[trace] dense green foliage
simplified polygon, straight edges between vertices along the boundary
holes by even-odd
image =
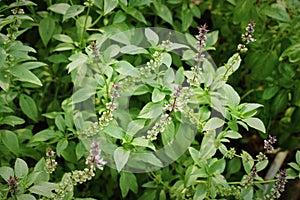
[[[230,0],[226,1],[168,0],[56,0],[38,1],[16,0],[16,2],[0,1],[0,199],[141,199],[276,199],[283,192],[286,179],[300,178],[299,126],[300,116],[300,2],[291,0],[279,1]],[[292,158],[283,163],[282,169],[272,180],[263,179],[274,157],[281,149],[289,149]],[[275,138],[267,135],[277,136],[278,145]],[[251,31],[255,24],[255,32]]]

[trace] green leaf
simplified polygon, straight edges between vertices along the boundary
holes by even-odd
[[[212,157],[216,152],[217,148],[216,150],[215,138],[215,134],[214,134],[210,132],[206,134],[205,135],[203,139],[202,139],[200,151],[199,150],[200,154],[199,157],[203,159],[207,159]]]
[[[247,123],[249,126],[262,132],[265,133],[266,131],[265,127],[263,123],[260,119],[252,117],[251,117],[247,119],[243,119],[243,121]]]
[[[21,194],[16,196],[17,198],[17,200],[36,200],[36,199],[33,195],[29,194]]]
[[[63,22],[67,20],[68,19],[72,18],[82,13],[83,12],[85,7],[81,5],[72,5],[74,6],[70,6],[66,11],[63,17]]]
[[[42,84],[38,77],[32,73],[32,72],[25,68],[20,66],[15,66],[11,68],[10,69],[10,73],[21,81],[23,82],[27,82],[32,83],[36,85],[42,86]]]
[[[234,174],[240,171],[241,169],[241,162],[240,158],[236,157],[235,157],[229,161],[227,165],[227,175],[230,174],[228,175]]]
[[[163,80],[163,82],[165,85],[169,85],[173,82],[175,78],[175,74],[173,68],[168,68],[165,72]]]
[[[254,165],[254,161],[252,157],[248,152],[244,151],[242,151],[242,162],[245,170],[248,175],[251,171]]]
[[[223,158],[219,160],[218,160],[212,164],[209,168],[209,172],[211,175],[214,174],[219,174],[223,173],[224,169],[225,171],[226,164],[225,160]]]
[[[189,152],[191,156],[195,163],[197,163],[198,162],[200,158],[200,154],[198,150],[197,150],[193,147],[188,147]]]
[[[300,44],[298,43],[290,46],[286,49],[284,51],[281,55],[279,59],[279,61],[283,61],[285,57],[288,57],[289,61],[289,62],[294,63],[296,63],[300,61]]]
[[[53,50],[54,51],[65,51],[75,49],[75,46],[73,44],[67,43],[61,43],[57,45]]]
[[[123,149],[122,147],[118,147],[114,152],[114,159],[117,169],[118,173],[119,172],[123,169],[127,162],[129,158],[130,152]]]
[[[127,129],[126,133],[131,136],[134,136],[137,132],[143,128],[145,124],[145,120],[139,119],[138,120],[134,120],[129,123]]]
[[[172,64],[172,58],[170,54],[165,52],[161,54],[163,55],[162,56],[161,60],[163,64],[165,64],[169,69]]]
[[[152,0],[129,0],[129,6],[134,7],[143,6],[144,5],[148,5],[154,1]]]
[[[72,103],[74,104],[78,103],[83,102],[95,95],[96,91],[96,88],[92,89],[94,88],[80,88],[79,90],[75,91],[73,95],[72,96]]]
[[[150,102],[146,104],[140,112],[138,118],[143,118],[150,119],[155,118],[162,114],[163,106],[159,104],[155,104],[151,102]]]
[[[116,8],[118,4],[118,0],[104,0],[104,15],[106,15],[111,12],[114,8]]]
[[[245,189],[241,190],[241,196],[243,200],[253,200],[253,195],[254,193],[252,185],[251,187],[249,187]]]
[[[68,147],[68,140],[66,139],[62,139],[64,140],[59,140],[56,147],[56,152],[58,156],[60,156],[64,150]]]
[[[139,77],[139,72],[137,68],[136,68],[128,62],[126,61],[119,61],[116,65],[116,71],[119,73],[123,75],[135,77]]]
[[[55,119],[55,123],[58,129],[63,132],[65,131],[66,126],[64,118],[63,119],[62,114],[61,116],[60,114],[56,116]]]
[[[19,125],[25,123],[25,120],[16,116],[8,115],[10,116],[6,116],[1,122],[0,120],[0,124],[6,124],[14,127],[15,125]]]
[[[125,172],[121,172],[120,183],[119,182],[122,195],[123,198],[126,197],[127,193],[128,193],[129,189],[135,193],[137,193],[138,189],[138,186],[136,176],[134,174]]]
[[[226,137],[232,139],[237,139],[242,138],[242,135],[239,133],[235,131],[231,130],[230,130],[226,132],[225,131],[224,137]]]
[[[274,98],[271,103],[271,111],[273,116],[277,115],[278,113],[283,112],[288,104],[289,100],[289,91],[285,89],[280,89]]]
[[[257,172],[261,171],[266,168],[269,162],[268,160],[264,160],[259,162],[258,161],[255,165],[257,170]]]
[[[119,139],[123,139],[125,134],[124,131],[121,127],[110,125],[109,125],[105,127],[104,130],[105,133],[113,137],[114,138]]]
[[[47,47],[47,45],[53,34],[55,29],[55,22],[52,18],[48,17],[41,20],[39,26],[39,33],[42,41],[45,47]]]
[[[215,45],[218,39],[218,37],[219,31],[217,30],[215,31],[209,32],[207,35],[206,45],[208,46],[212,46]]]
[[[152,102],[154,102],[155,103],[160,101],[164,99],[165,97],[165,93],[161,92],[159,89],[155,88],[154,89],[152,93]]]
[[[25,62],[19,65],[20,66],[25,68],[29,70],[35,69],[43,66],[47,66],[47,64],[42,62],[32,61],[34,62]]]
[[[27,177],[28,172],[28,168],[27,163],[23,160],[19,158],[17,158],[15,163],[14,168],[15,176],[21,179],[25,177],[26,175]]]
[[[53,12],[60,14],[65,15],[66,11],[70,8],[70,5],[66,3],[56,3],[58,4],[54,4],[47,8]]]
[[[300,166],[300,152],[299,149],[296,153],[296,157],[295,155],[296,158],[296,161],[299,166]]]
[[[57,138],[58,139],[64,136],[63,135],[61,132],[52,130],[50,129],[46,129],[44,130],[43,130],[37,133],[31,138],[31,142],[41,142],[46,141],[48,140]]]
[[[5,166],[1,167],[0,168],[0,175],[6,182],[10,179],[9,178],[14,176],[14,172],[12,168]]]
[[[0,71],[0,86],[3,90],[7,92],[9,90],[10,84],[10,78],[7,73],[3,72],[5,71]],[[2,56],[1,54],[0,56]]]
[[[172,25],[173,23],[172,13],[171,12],[167,6],[163,4],[155,3],[154,4],[155,10],[158,16],[160,17],[167,22]]]
[[[138,146],[147,147],[155,151],[156,150],[154,145],[147,139],[140,137],[136,137],[132,140],[131,144],[135,146]]]
[[[78,161],[84,154],[85,150],[85,149],[84,145],[80,140],[79,142],[76,146],[76,155]]]
[[[73,39],[69,36],[64,34],[56,34],[52,36],[54,37],[53,38],[59,41],[66,43],[73,43]]]
[[[210,119],[209,119],[205,125],[203,129],[205,131],[214,130],[221,127],[225,124],[225,121],[219,118],[215,117],[214,117]]]
[[[155,46],[157,45],[159,41],[159,37],[158,36],[154,31],[149,28],[146,28],[145,31],[145,35],[147,39],[150,43],[151,45]]]
[[[176,71],[175,80],[175,84],[181,85],[184,81],[185,79],[184,73],[184,69],[185,68],[181,67]]]
[[[297,163],[293,162],[291,162],[287,164],[289,165],[289,166],[300,172],[300,167]]]
[[[30,192],[38,195],[47,196],[45,197],[51,198],[53,194],[51,191],[52,190],[57,189],[58,187],[58,185],[54,183],[46,182],[40,182],[39,184],[35,185],[30,188],[29,189]]]
[[[145,24],[147,24],[147,22],[145,18],[141,12],[134,8],[130,7],[123,6],[121,5],[122,8],[125,12],[133,17],[139,21]]]
[[[34,100],[34,99],[27,95],[23,94],[21,94],[19,98],[19,104],[21,109],[25,115],[36,122],[38,121],[38,112],[36,104]]]
[[[115,24],[120,23],[125,21],[127,17],[125,13],[121,10],[119,10],[115,15],[113,20],[113,24]]]
[[[233,87],[227,84],[226,85],[225,83],[221,89],[222,92],[224,92],[227,100],[227,105],[231,108],[235,108],[240,102],[240,98],[239,94],[235,91]]]
[[[201,200],[205,198],[207,193],[207,185],[204,183],[199,183],[198,185],[197,183],[196,191],[193,197],[193,200]]]
[[[184,32],[188,30],[188,29],[191,25],[193,21],[193,12],[192,14],[191,10],[187,9],[181,9],[181,13],[182,25],[182,31],[184,31]]]
[[[277,20],[287,22],[291,21],[291,19],[283,4],[277,3],[275,3],[270,6],[264,7],[266,8],[262,10],[262,13],[268,16]]]
[[[118,55],[120,51],[120,49],[119,45],[113,44],[115,45],[112,45],[105,49],[104,54],[104,58],[108,60],[109,60],[114,57]]]
[[[6,147],[6,148],[17,156],[18,156],[19,152],[19,143],[17,135],[13,132],[8,130],[0,130],[2,142]]]
[[[263,92],[262,98],[265,100],[268,100],[275,96],[276,94],[279,90],[280,88],[277,86],[273,86],[271,87],[265,88]]]
[[[120,50],[121,53],[133,55],[140,54],[148,54],[148,51],[141,47],[140,47],[133,45],[129,45],[122,47]]]
[[[76,53],[69,57],[69,60],[73,61],[67,65],[66,68],[67,68],[69,73],[75,69],[81,66],[86,62],[87,62],[88,58],[87,55],[86,55],[82,53]],[[65,42],[64,44],[66,44]]]

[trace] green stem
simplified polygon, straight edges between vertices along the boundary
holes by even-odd
[[[96,25],[97,22],[101,19],[102,15],[98,15],[100,16],[91,24],[91,28],[92,27],[95,25]]]
[[[256,91],[256,89],[252,89],[248,91],[240,98],[242,100],[247,96],[252,93]]]
[[[257,181],[253,181],[253,184],[258,184],[262,183],[263,184],[268,183],[272,183],[277,181],[277,179],[272,179],[270,180]],[[238,181],[234,182],[228,182],[228,184],[233,185],[237,185],[242,183]]]
[[[86,32],[87,27],[86,27],[90,11],[91,7],[89,5],[88,8],[85,19],[84,23],[83,28],[80,39],[80,47],[81,47],[85,46],[83,44],[84,33]]]

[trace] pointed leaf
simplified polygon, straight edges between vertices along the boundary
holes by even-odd
[[[38,77],[32,73],[32,72],[25,68],[20,66],[15,66],[10,69],[10,73],[21,81],[23,82],[27,82],[32,83],[37,85],[42,86],[42,84]]]
[[[49,17],[41,20],[39,26],[39,33],[42,41],[45,47],[46,47],[54,32],[55,28],[55,23],[53,19]]]
[[[72,5],[74,6],[70,6],[66,11],[66,12],[63,17],[63,22],[70,18],[74,17],[78,15],[84,11],[84,6],[80,5]]]
[[[118,147],[114,152],[114,159],[117,169],[118,173],[119,172],[123,169],[127,162],[130,154],[130,152],[125,150],[121,147]]]
[[[23,177],[27,176],[28,172],[28,167],[27,163],[23,160],[19,158],[16,159],[18,160],[16,160],[14,168],[15,176],[21,179],[21,178],[25,178]]]
[[[117,7],[118,3],[118,0],[104,0],[104,15],[106,15],[110,12],[116,7]]]
[[[265,133],[266,131],[265,127],[263,123],[260,119],[252,117],[251,118],[245,119],[242,121],[246,122],[249,126],[262,132]]]
[[[21,109],[25,115],[29,117],[31,119],[37,122],[38,120],[38,112],[36,104],[33,98],[27,95],[23,94],[21,94],[19,100],[19,102]]]
[[[19,143],[17,135],[13,132],[8,130],[1,130],[1,138],[3,143],[6,147],[9,150],[16,155],[20,154],[19,153]]]

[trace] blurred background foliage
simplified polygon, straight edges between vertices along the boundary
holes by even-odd
[[[44,156],[45,148],[57,146],[62,131],[69,144],[64,148],[64,144],[60,143],[61,153],[59,161],[65,164],[59,166],[52,181],[58,181],[66,169],[73,170],[83,165],[84,161],[77,162],[77,158],[83,156],[78,141],[74,136],[76,131],[68,121],[72,116],[66,100],[72,93],[73,83],[66,67],[69,62],[68,58],[73,54],[81,51],[92,41],[96,34],[111,34],[126,30],[133,27],[163,27],[194,35],[197,33],[197,26],[206,23],[210,31],[215,31],[216,50],[209,52],[218,66],[223,65],[236,49],[241,40],[240,36],[251,19],[256,23],[254,36],[257,42],[251,44],[239,70],[233,74],[229,81],[242,97],[242,102],[254,102],[263,104],[258,116],[265,122],[267,133],[278,136],[279,147],[290,150],[291,155],[299,148],[300,138],[300,8],[300,2],[296,0],[206,0],[94,0],[94,6],[87,8],[83,6],[87,2],[80,0],[66,0],[24,1],[20,0],[15,4],[10,0],[1,0],[0,5],[0,28],[1,32],[0,43],[0,88],[0,126],[1,130],[0,157],[0,166],[11,165],[17,156],[25,159],[29,167],[33,167],[40,158]],[[105,169],[100,179],[105,181],[97,180],[98,173],[95,178],[86,185],[79,186],[80,196],[93,196],[98,199],[121,198],[121,193],[115,194],[118,187],[117,172],[111,169]],[[262,149],[262,140],[268,136],[251,129],[249,133],[245,133],[237,145],[246,145],[249,152],[255,154]],[[32,62],[25,72],[16,71],[10,76],[5,71],[9,66],[19,64],[24,61]],[[4,44],[5,36],[10,34],[11,39],[16,39],[23,42],[9,46]],[[11,15],[13,9],[20,7],[24,10],[24,14]],[[167,173],[172,173],[166,169],[158,176],[173,181]],[[35,133],[46,133],[48,138],[36,137],[32,139]],[[137,175],[138,183],[144,183],[146,177],[142,175]],[[105,188],[105,195],[92,193],[100,188]],[[5,51],[14,56],[8,63],[4,62],[7,55]],[[67,12],[67,4],[78,5],[75,9]],[[150,192],[143,195],[140,199],[147,199],[154,194]],[[174,58],[175,66],[179,67],[183,64]],[[59,127],[59,131],[52,130],[54,126]],[[28,75],[22,79],[20,73]],[[128,199],[135,194],[129,193]],[[69,37],[60,37],[61,33]],[[137,58],[134,62],[142,62]],[[173,170],[183,170],[179,168]]]

